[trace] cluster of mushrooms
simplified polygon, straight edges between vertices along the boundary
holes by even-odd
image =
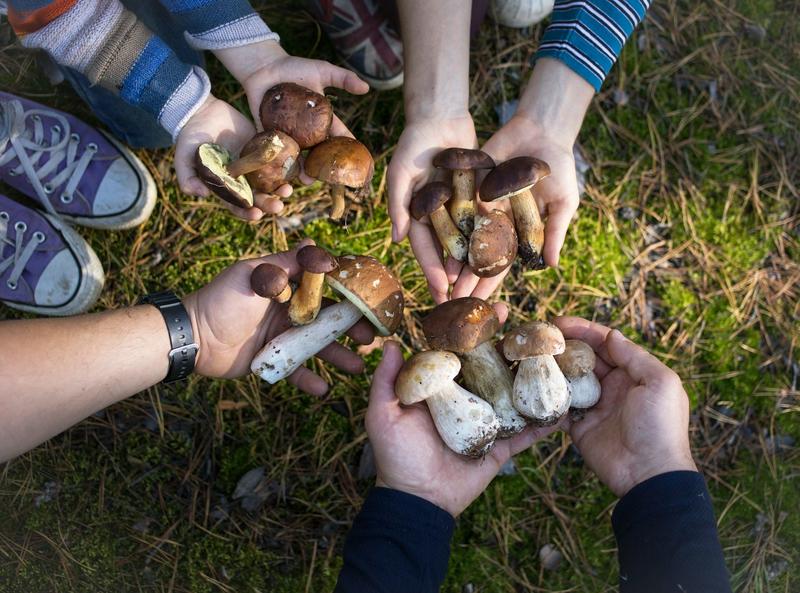
[[[257,134],[242,147],[239,157],[235,158],[226,148],[214,143],[204,143],[197,148],[196,163],[198,175],[218,197],[238,207],[251,208],[254,202],[253,192],[270,193],[299,176],[301,151],[308,150],[303,166],[305,174],[331,185],[332,208],[330,215],[333,220],[340,220],[346,212],[345,187],[361,190],[368,187],[374,173],[374,161],[368,149],[361,143],[349,137],[329,135],[333,119],[333,109],[329,100],[323,95],[294,83],[281,83],[269,89],[265,94],[260,105],[259,116],[263,131]]]
[[[497,165],[489,155],[478,149],[448,148],[437,154],[432,161],[435,167],[452,172],[452,184],[436,181],[427,184],[414,194],[410,203],[410,213],[417,221],[427,216],[441,245],[454,260],[468,263],[475,275],[481,277],[493,277],[509,267],[518,254],[524,266],[534,269],[544,269],[542,250],[544,239],[544,226],[531,190],[535,184],[550,173],[549,164],[532,157],[517,157]],[[493,209],[486,215],[477,214],[476,172],[480,170],[490,170],[479,187],[480,199],[486,203],[509,199],[513,216],[513,222],[503,210]]]
[[[296,290],[292,291],[288,276],[282,268],[268,263],[259,264],[251,273],[251,287],[257,295],[283,303],[289,300],[288,313],[292,327],[275,337],[262,348],[251,363],[251,371],[271,385],[289,376],[304,363],[343,335],[363,317],[370,321],[380,335],[389,336],[397,330],[403,318],[404,302],[401,284],[388,268],[373,257],[356,255],[334,256],[318,246],[305,246],[297,252],[297,262],[303,273]],[[342,298],[338,303],[321,308],[325,283]]]
[[[566,340],[558,328],[548,322],[533,321],[522,324],[506,334],[500,342],[503,356],[495,346],[494,338],[501,326],[493,308],[482,299],[465,297],[443,303],[434,308],[423,321],[422,328],[430,350],[417,353],[405,362],[396,380],[395,389],[400,400],[405,406],[425,401],[441,438],[450,449],[464,456],[481,457],[489,451],[497,438],[508,438],[520,432],[529,424],[545,426],[554,424],[571,409],[578,411],[593,407],[600,398],[600,384],[594,373],[595,355],[591,347],[580,340]],[[518,362],[515,375],[507,361]]]

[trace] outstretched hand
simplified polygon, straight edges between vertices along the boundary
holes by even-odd
[[[602,384],[602,395],[598,404],[587,411],[584,418],[578,421],[562,423],[589,466],[616,495],[622,497],[634,486],[654,476],[671,471],[682,470],[696,471],[688,438],[689,402],[678,375],[641,347],[624,337],[620,332],[580,318],[565,317],[554,320],[565,337],[584,341],[594,349],[597,356],[596,373]]]
[[[296,260],[297,249],[314,242],[305,239],[291,251],[238,262],[220,274],[210,284],[184,298],[184,304],[192,320],[196,340],[200,347],[195,368],[198,374],[214,377],[235,378],[249,373],[251,361],[265,343],[288,328],[290,324],[287,315],[288,303],[280,304],[256,295],[251,289],[250,278],[253,269],[262,263],[271,263],[284,269],[292,280],[299,280],[301,272]],[[361,373],[364,368],[363,359],[338,343],[333,343],[322,350],[317,356],[348,373]],[[289,383],[312,395],[323,395],[328,389],[326,382],[307,368],[301,367],[288,378]],[[369,322],[362,319],[347,334],[356,342],[364,345],[372,342],[374,334]]]

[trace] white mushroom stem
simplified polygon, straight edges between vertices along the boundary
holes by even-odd
[[[466,261],[468,254],[468,242],[456,226],[443,206],[430,213],[429,217],[439,240],[442,245],[453,258],[461,262]]]
[[[294,327],[277,336],[262,348],[251,363],[251,371],[272,385],[287,377],[320,351],[346,333],[362,317],[362,312],[354,305],[348,301],[343,301],[322,309],[314,322],[307,325]]]
[[[288,311],[289,318],[293,325],[305,325],[311,323],[316,318],[320,311],[325,277],[325,273],[319,273],[303,272],[301,281],[291,300]]]
[[[533,195],[531,191],[527,189],[510,197],[511,204],[516,230],[518,235],[519,255],[524,265],[535,269],[542,268],[541,256],[544,240],[544,226]]]
[[[530,418],[538,424],[543,426],[555,424],[568,410],[570,406],[570,396],[568,383],[552,355],[542,355],[525,359],[520,361],[513,387],[513,399],[514,407],[524,416]]]
[[[491,449],[498,432],[499,424],[494,411],[489,403],[454,382],[442,383],[440,390],[425,400],[429,408],[435,425],[442,439],[449,448],[459,454],[472,457],[482,457]]]
[[[491,343],[487,341],[481,344],[471,351],[459,355],[462,361],[461,371],[464,384],[473,392],[489,402],[492,406],[499,422],[498,436],[503,439],[512,436],[522,431],[528,423],[515,409],[512,401],[514,377],[504,360]]]
[[[466,238],[469,238],[473,231],[474,227],[475,211],[475,174],[474,170],[454,170],[452,173],[452,182],[453,194],[449,206],[450,215],[456,226]]]
[[[585,375],[575,377],[567,380],[571,396],[570,408],[584,409],[592,407],[599,401],[601,394],[601,386],[594,372],[590,372]]]

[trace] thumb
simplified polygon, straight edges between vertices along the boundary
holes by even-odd
[[[305,246],[315,244],[312,239],[306,238],[301,241],[291,250],[248,260],[245,262],[251,270],[263,263],[269,263],[277,266],[283,269],[291,279],[302,273],[296,259],[298,251]]]
[[[379,408],[391,403],[397,402],[397,398],[394,387],[396,378],[404,362],[399,343],[392,340],[388,340],[384,342],[382,360],[374,372],[369,399],[369,408]]]
[[[360,95],[365,94],[369,91],[369,85],[358,77],[355,73],[347,69],[325,62],[326,67],[324,71],[324,76],[322,82],[322,87],[336,87],[347,91],[348,93]]]

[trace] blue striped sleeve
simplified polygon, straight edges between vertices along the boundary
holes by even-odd
[[[621,51],[624,44],[635,28],[645,16],[651,0],[563,0],[556,0],[551,23],[546,30],[537,52],[537,58],[547,57],[559,60],[586,80],[598,91]]]

